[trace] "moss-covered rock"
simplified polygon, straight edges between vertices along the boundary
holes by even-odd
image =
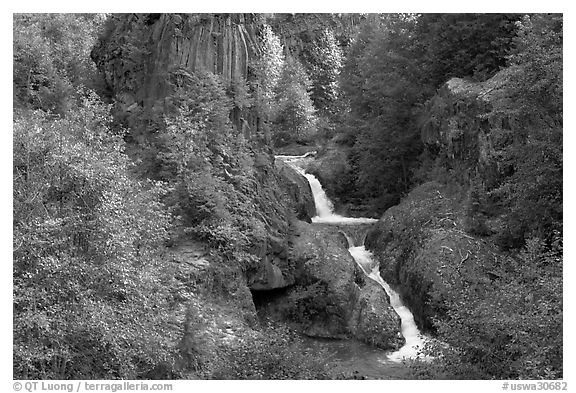
[[[416,188],[398,205],[389,209],[367,235],[366,244],[380,262],[380,271],[382,278],[395,288],[412,312],[419,327],[428,330],[433,328],[432,319],[445,317],[447,294],[464,285],[482,285],[490,280],[489,274],[495,267],[498,251],[485,240],[471,236],[464,231],[464,213],[460,201],[448,193],[446,187],[437,182],[428,182]]]
[[[336,338],[347,338],[354,337],[373,345],[391,349],[401,346],[403,340],[399,336],[400,320],[390,305],[388,297],[383,289],[359,272],[357,265],[348,251],[348,243],[337,227],[313,225],[302,222],[294,222],[294,242],[291,248],[290,257],[297,269],[295,284],[263,304],[264,313],[276,319],[287,321],[305,334],[313,337]]]
[[[385,291],[375,282],[369,278],[365,278],[359,285],[360,289],[360,293],[351,317],[349,323],[350,328],[353,336],[361,341],[378,347],[384,349],[397,349],[404,344],[404,339],[398,329],[399,323],[399,317],[391,307],[389,298]],[[359,274],[364,275],[364,273],[357,268]]]
[[[498,163],[499,151],[502,147],[502,131],[514,127],[514,121],[500,108],[505,105],[499,91],[509,80],[510,69],[506,69],[484,82],[472,82],[457,78],[452,78],[441,87],[436,95],[428,101],[421,119],[421,136],[428,152],[443,161],[446,166],[454,169],[452,176],[462,183],[467,184],[474,176],[479,175],[489,185],[494,185],[502,169]]]
[[[314,199],[311,188],[306,178],[298,173],[291,167],[280,159],[275,159],[275,165],[282,180],[280,184],[290,198],[293,204],[297,219],[311,223],[310,222],[312,217],[316,215]]]

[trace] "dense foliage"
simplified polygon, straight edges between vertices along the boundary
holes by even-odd
[[[95,41],[98,29],[102,22],[103,16],[92,14],[15,14],[13,24],[14,106],[48,110],[60,114],[67,112],[78,86],[98,87],[95,78],[96,69],[88,56]]]
[[[452,77],[469,77],[475,80],[486,80],[506,65],[506,59],[517,29],[515,23],[521,15],[509,14],[466,14],[448,13],[446,14],[425,14],[419,15],[414,31],[414,44],[421,52],[416,59],[420,66],[425,71],[427,80],[434,86],[439,86]]]
[[[453,230],[474,242],[499,246],[495,267],[453,282],[441,291],[422,287],[419,292],[442,304],[442,313],[430,323],[440,343],[427,348],[437,361],[414,366],[423,378],[562,378],[562,328],[563,24],[562,15],[470,14],[278,14],[258,17],[257,56],[250,61],[247,79],[227,80],[213,73],[171,66],[149,75],[157,53],[150,29],[158,19],[157,14],[108,16],[81,14],[13,15],[13,76],[14,91],[13,176],[14,376],[20,379],[125,378],[178,378],[200,364],[183,356],[180,346],[184,331],[176,309],[190,299],[177,296],[176,269],[165,259],[166,246],[191,238],[208,246],[219,259],[211,280],[235,279],[256,269],[270,236],[287,237],[289,203],[272,168],[272,147],[318,143],[335,135],[329,148],[338,150],[331,188],[341,201],[367,204],[371,213],[382,214],[422,182],[452,204]],[[216,368],[201,375],[217,378],[323,378],[327,375],[314,355],[296,353],[302,344],[289,332],[263,328],[255,344],[239,341],[212,354]],[[114,87],[104,83],[89,55],[99,36],[110,38],[119,24],[125,28],[110,61],[118,66]],[[424,226],[440,223],[433,210],[405,210],[401,258],[410,259],[410,247],[419,247]],[[145,82],[154,88],[154,103],[142,97],[113,106],[105,105],[128,91],[146,95]],[[209,16],[190,18],[191,25]]]
[[[549,241],[562,230],[563,202],[562,198],[563,162],[562,144],[563,136],[562,49],[562,16],[535,15],[524,19],[518,23],[519,33],[510,57],[510,78],[504,90],[499,93],[501,104],[493,109],[487,116],[492,122],[507,122],[499,131],[498,138],[501,145],[501,156],[498,164],[506,168],[503,178],[495,189],[491,191],[497,201],[497,205],[505,209],[505,228],[499,235],[499,243],[506,248],[523,245],[525,237],[536,237]]]
[[[168,190],[163,183],[140,180],[133,177],[133,164],[124,153],[125,144],[121,136],[110,130],[109,108],[84,86],[94,86],[94,67],[89,61],[88,54],[96,36],[97,19],[94,15],[14,15],[14,75],[15,107],[13,136],[14,320],[14,376],[21,379],[118,378],[138,378],[150,372],[160,363],[173,364],[176,355],[173,351],[174,332],[170,327],[168,278],[163,273],[163,263],[156,251],[166,239],[170,218],[161,200]]]
[[[311,82],[305,70],[298,60],[293,58],[288,58],[285,63],[283,68],[281,77],[278,83],[276,96],[277,110],[275,121],[276,130],[274,136],[275,145],[281,146],[293,141],[306,142],[310,142],[316,131],[316,127],[317,119],[315,115],[315,110],[310,96]]]
[[[379,209],[384,209],[398,202],[400,195],[407,190],[411,183],[410,173],[417,163],[416,159],[421,150],[418,131],[413,114],[413,106],[420,102],[425,91],[416,78],[419,71],[413,64],[413,54],[405,30],[412,22],[401,18],[390,17],[388,24],[384,26],[368,24],[361,33],[351,51],[351,62],[345,67],[343,76],[347,82],[343,86],[350,103],[351,112],[346,126],[347,142],[353,144],[352,157],[356,172],[356,186],[361,194],[373,200]]]
[[[563,320],[562,277],[562,240],[558,238],[551,248],[538,239],[530,239],[518,256],[502,258],[498,270],[492,272],[496,279],[488,280],[482,276],[470,277],[463,283],[453,282],[449,291],[435,292],[431,296],[443,298],[447,308],[446,317],[436,320],[434,324],[441,342],[432,342],[426,350],[437,359],[433,363],[414,365],[419,378],[481,379],[563,379]]]
[[[281,235],[288,223],[282,221],[290,210],[272,169],[273,158],[247,141],[231,123],[230,114],[235,106],[249,105],[248,88],[240,82],[230,87],[214,74],[175,69],[159,77],[169,90],[160,112],[138,109],[129,120],[111,117],[111,106],[103,104],[91,88],[101,92],[104,87],[89,56],[101,19],[93,15],[15,15],[14,20],[14,233],[14,337],[14,377],[21,379],[106,379],[177,378],[211,370],[196,370],[201,350],[191,357],[181,349],[186,330],[180,314],[190,298],[182,295],[182,288],[194,285],[181,277],[181,268],[166,257],[166,245],[192,238],[205,243],[222,263],[218,268],[239,273],[255,267],[268,234]],[[226,379],[247,377],[244,362],[228,367],[236,358],[221,354]],[[302,362],[280,356],[276,363],[285,375],[303,375]],[[268,351],[254,351],[255,360],[267,363]],[[206,281],[221,279],[218,272],[207,272]],[[287,344],[280,340],[275,347],[287,353]],[[128,45],[128,56],[142,49]],[[247,292],[244,280],[234,277]],[[277,91],[268,86],[272,99]],[[144,71],[140,64],[134,72]],[[125,131],[120,124],[131,126]]]
[[[20,378],[68,379],[73,378],[136,378],[150,371],[160,362],[174,363],[171,341],[175,340],[169,327],[169,294],[161,282],[167,282],[157,250],[167,236],[169,217],[160,199],[167,191],[164,184],[137,180],[131,176],[132,164],[122,152],[124,144],[121,138],[110,133],[108,109],[87,93],[85,101],[64,119],[54,119],[43,112],[24,112],[15,117],[14,131],[14,373]]]

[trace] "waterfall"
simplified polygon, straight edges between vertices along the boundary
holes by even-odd
[[[398,293],[393,290],[381,277],[379,271],[379,265],[374,259],[370,251],[366,249],[364,245],[360,246],[350,247],[349,252],[366,275],[380,285],[388,295],[390,300],[390,304],[401,320],[401,333],[405,339],[405,344],[397,351],[389,355],[388,358],[393,361],[400,361],[405,358],[414,358],[418,357],[418,350],[421,349],[424,343],[424,338],[416,326],[413,315],[407,307],[402,302]]]
[[[345,234],[350,245],[349,252],[366,276],[378,283],[389,296],[390,304],[401,320],[401,333],[405,339],[405,344],[399,350],[388,355],[388,359],[395,362],[407,359],[419,357],[419,350],[423,346],[425,339],[416,326],[413,315],[410,311],[402,302],[399,295],[380,277],[379,266],[370,251],[366,249],[364,245],[354,246],[349,237]],[[307,179],[312,190],[316,209],[316,216],[312,218],[312,223],[343,224],[350,224],[373,223],[378,219],[345,217],[334,213],[334,206],[327,196],[319,180],[313,175],[305,172],[298,164],[311,154],[307,153],[301,156],[275,156],[284,161]]]
[[[302,160],[310,156],[310,152],[300,156],[277,156],[275,157],[281,159],[305,177],[309,181],[313,196],[317,215],[311,219],[313,223],[340,224],[361,224],[378,222],[378,220],[373,218],[368,218],[346,217],[335,213],[333,204],[327,196],[319,180],[313,175],[305,172],[298,164]]]

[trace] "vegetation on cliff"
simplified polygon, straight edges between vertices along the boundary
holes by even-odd
[[[215,282],[233,281],[202,299],[209,304],[224,302],[230,310],[248,300],[247,319],[254,310],[245,281],[262,266],[261,261],[288,237],[288,220],[296,215],[296,202],[286,192],[290,186],[276,169],[269,149],[234,125],[234,110],[243,92],[217,74],[175,66],[164,69],[150,57],[154,44],[163,45],[148,31],[162,21],[170,25],[179,21],[176,17],[156,18],[150,15],[112,17],[106,21],[93,15],[14,15],[14,167],[14,376],[21,379],[63,379],[86,378],[112,379],[212,377],[234,359],[194,338],[218,317],[214,311],[195,325],[194,298],[202,297],[203,289],[186,290],[194,281],[185,279],[188,259],[174,265],[166,256],[167,246],[180,244],[185,239],[196,238],[212,251],[201,279],[218,288]],[[281,339],[274,355],[281,364],[263,374],[263,378],[310,375],[315,365],[304,357],[290,354]],[[243,348],[245,356],[254,356],[264,363],[270,352]],[[88,57],[100,31],[102,40],[93,55],[100,73]],[[247,330],[255,329],[256,339],[266,339],[253,324],[241,323]],[[162,91],[139,90],[161,80]],[[223,296],[230,288],[244,293],[244,297]],[[224,362],[217,365],[203,361],[216,357]],[[105,104],[90,88],[114,105]],[[242,376],[237,367],[229,377]]]
[[[514,16],[514,36],[505,35],[503,42],[507,49],[494,52],[504,59],[482,63],[486,71],[492,63],[491,71],[463,74],[461,58],[455,58],[455,69],[448,74],[467,78],[451,78],[419,109],[408,115],[421,138],[421,162],[412,173],[411,182],[424,183],[411,190],[398,206],[388,209],[367,242],[379,254],[383,276],[398,286],[423,327],[431,329],[445,345],[431,346],[431,354],[442,356],[430,366],[422,366],[424,378],[562,378],[562,332],[562,121],[562,17],[554,15],[532,15],[522,17]],[[370,169],[360,161],[358,168]],[[389,166],[388,153],[382,157]],[[361,146],[356,139],[354,148]]]
[[[386,348],[396,345],[391,311],[351,323],[367,302],[387,303],[358,284],[344,257],[325,254],[335,240],[293,220],[310,220],[313,210],[309,186],[290,169],[274,163],[274,149],[297,144],[319,145],[319,157],[311,167],[346,211],[383,217],[366,240],[379,259],[383,277],[398,288],[420,324],[443,343],[426,348],[437,360],[413,367],[421,378],[562,378],[562,331],[563,20],[561,15],[473,14],[205,14],[39,15],[13,15],[13,82],[14,376],[21,379],[250,378],[325,378],[324,361],[308,353],[298,353],[299,339],[281,327],[259,327],[249,288],[267,290],[293,285],[283,311],[315,335],[352,335]],[[317,266],[338,257],[341,278]]]

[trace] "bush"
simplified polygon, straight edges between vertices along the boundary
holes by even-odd
[[[299,380],[318,379],[328,379],[329,375],[321,353],[313,353],[306,349],[301,339],[293,332],[284,327],[268,325],[262,332],[260,336],[245,340],[235,342],[230,347],[222,348],[223,361],[211,377],[215,379],[247,379],[258,380],[295,379]]]
[[[436,357],[433,363],[414,365],[423,378],[471,379],[561,379],[563,375],[562,346],[562,241],[558,234],[552,247],[547,246],[539,239],[529,239],[526,246],[517,257],[507,257],[500,261],[500,270],[492,272],[494,278],[488,282],[479,280],[471,285],[453,286],[448,297],[445,292],[445,303],[448,307],[447,318],[435,321],[439,341],[431,344],[426,352]]]
[[[63,114],[72,106],[76,88],[80,86],[94,87],[96,82],[96,69],[89,57],[89,53],[95,41],[97,32],[104,19],[98,14],[14,14],[13,20],[14,48],[13,54],[14,66],[13,76],[15,105],[41,109]]]
[[[132,164],[124,154],[122,137],[110,134],[108,110],[91,93],[79,92],[85,101],[64,119],[55,119],[42,112],[31,112],[15,116],[14,127],[14,354],[14,377],[20,379],[96,379],[137,378],[162,363],[174,364],[174,333],[170,326],[167,286],[169,279],[156,251],[167,237],[169,217],[160,199],[168,190],[163,183],[136,180],[131,176]]]

